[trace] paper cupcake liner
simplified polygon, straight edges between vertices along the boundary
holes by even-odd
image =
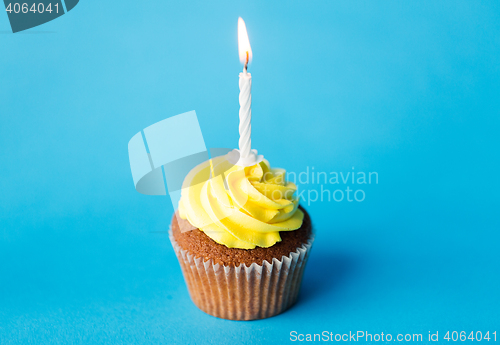
[[[271,263],[264,261],[262,265],[254,263],[247,267],[244,263],[236,267],[214,264],[212,259],[204,262],[202,257],[198,258],[180,247],[169,230],[169,237],[180,264],[191,298],[197,307],[206,313],[220,318],[234,320],[251,320],[267,318],[281,313],[293,305],[297,299],[305,267],[313,241],[313,237],[287,257],[283,256],[280,260],[274,258]]]

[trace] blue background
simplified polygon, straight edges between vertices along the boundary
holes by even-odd
[[[6,12],[0,18],[0,343],[219,343],[227,341],[288,343],[291,331],[302,333],[365,331],[376,333],[420,333],[454,331],[500,331],[499,178],[500,4],[496,1],[429,1],[175,2],[81,1],[71,12],[51,22],[22,33],[11,34]],[[362,187],[367,194],[364,202],[316,202],[307,207],[313,219],[317,235],[298,304],[278,317],[250,322],[218,320],[201,312],[191,302],[166,233],[173,210],[168,198],[143,196],[134,190],[128,159],[127,142],[135,133],[161,119],[195,109],[208,147],[236,147],[238,139],[238,74],[241,68],[237,54],[237,16],[245,18],[253,50],[253,146],[276,166],[299,172],[314,166],[315,171],[377,171],[380,183]],[[327,186],[332,190],[346,186]]]

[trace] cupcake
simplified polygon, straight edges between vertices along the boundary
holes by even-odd
[[[170,233],[170,239],[178,259],[193,302],[204,312],[220,318],[235,320],[252,320],[270,317],[283,312],[296,302],[307,260],[313,240],[311,220],[295,195],[296,185],[286,180],[286,170],[271,167],[266,159],[251,166],[242,166],[231,163],[227,156],[220,156],[200,164],[189,172],[184,181],[178,209],[173,218]]]

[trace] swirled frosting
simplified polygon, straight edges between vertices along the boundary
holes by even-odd
[[[184,181],[179,204],[179,214],[181,218],[186,219],[194,226],[198,228],[215,241],[230,248],[252,249],[256,247],[270,247],[281,240],[279,232],[284,231],[292,231],[301,227],[304,215],[298,207],[299,199],[293,195],[297,188],[294,183],[285,181],[286,173],[284,169],[270,168],[269,163],[265,160],[253,166],[245,167],[231,164],[225,157],[221,156],[202,163],[193,169],[186,177]]]

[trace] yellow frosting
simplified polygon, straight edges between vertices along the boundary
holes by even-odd
[[[301,227],[304,215],[302,211],[297,208],[299,200],[294,195],[296,185],[285,180],[286,170],[270,168],[269,163],[265,160],[251,167],[243,167],[229,163],[224,155],[202,163],[193,169],[185,178],[179,205],[179,214],[181,218],[186,219],[194,226],[198,228],[215,241],[230,248],[252,249],[256,247],[270,247],[282,240],[278,232],[295,230]]]

